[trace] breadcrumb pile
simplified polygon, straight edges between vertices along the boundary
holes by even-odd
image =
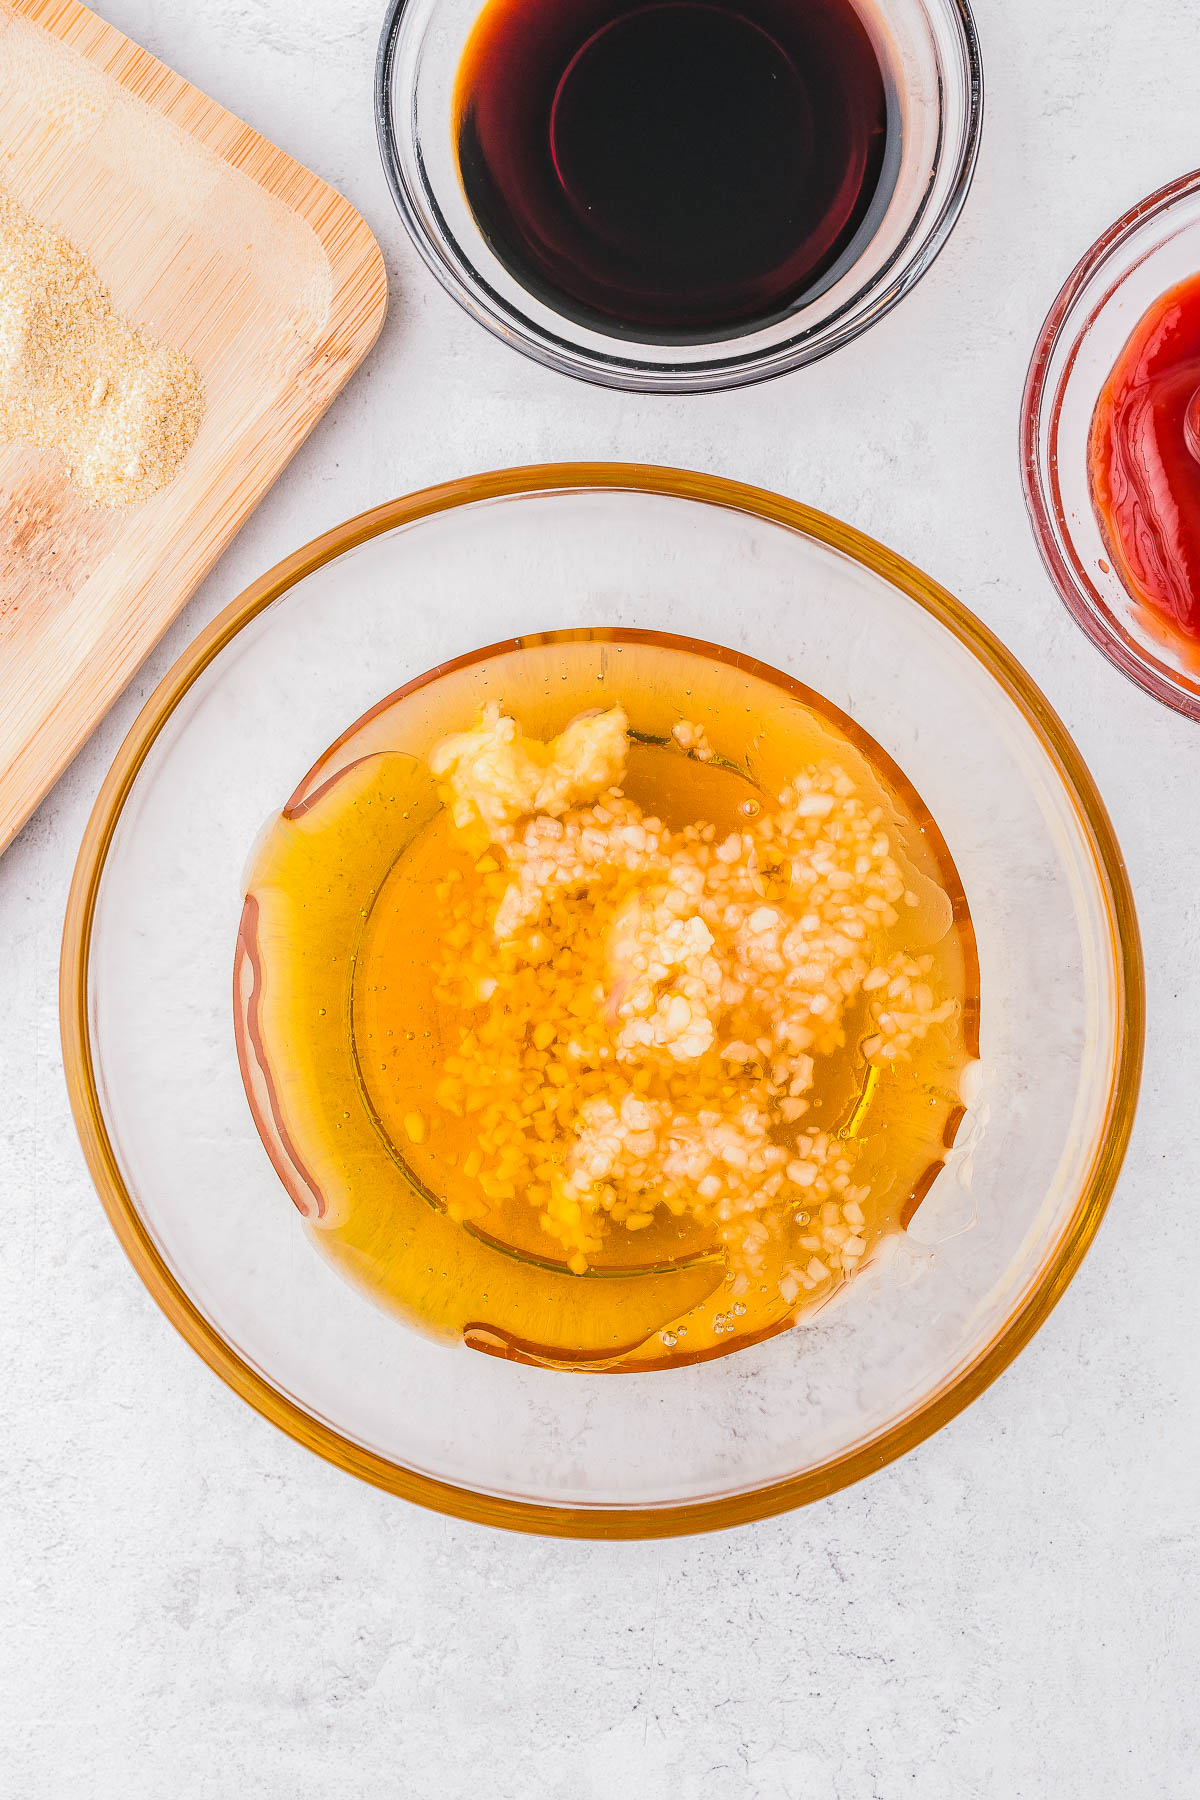
[[[93,506],[114,508],[143,501],[171,480],[195,437],[203,411],[203,395],[196,369],[180,351],[157,344],[119,317],[92,264],[68,242],[42,228],[0,188],[0,439],[60,452],[70,474]]]
[[[447,921],[436,963],[436,1000],[461,1021],[456,1048],[446,1058],[435,1100],[451,1116],[472,1119],[476,1144],[461,1166],[479,1198],[456,1216],[480,1217],[512,1203],[530,1205],[575,1272],[585,1273],[614,1225],[632,1233],[651,1226],[658,1208],[693,1219],[721,1242],[737,1293],[769,1278],[787,1301],[856,1270],[869,1250],[868,1189],[854,1183],[854,1144],[803,1125],[821,1060],[843,1047],[852,1008],[867,1060],[886,1066],[956,1010],[930,987],[931,958],[887,950],[905,907],[914,906],[881,821],[840,767],[810,767],[728,836],[702,821],[674,832],[621,793],[629,724],[621,708],[578,718],[550,745],[528,739],[491,704],[475,729],[441,741],[430,757],[460,840],[471,847],[469,874],[455,868],[437,890]],[[682,751],[711,756],[702,728],[683,721],[673,734]],[[409,1136],[424,1138],[427,1121],[414,1116]]]

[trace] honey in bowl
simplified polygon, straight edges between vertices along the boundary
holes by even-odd
[[[969,911],[949,854],[928,811],[893,762],[844,715],[796,682],[718,648],[641,634],[579,632],[518,641],[434,672],[369,712],[322,758],[264,837],[252,864],[235,965],[235,1014],[243,1076],[260,1135],[320,1250],[345,1274],[415,1326],[499,1355],[564,1369],[647,1370],[719,1355],[783,1329],[838,1294],[908,1222],[938,1170],[961,1116],[961,1074],[977,1053],[978,975]]]
[[[852,259],[851,246],[866,240],[886,208],[899,162],[893,91],[873,35],[850,0],[488,0],[467,43],[455,84],[452,126],[463,192],[491,249],[528,292],[570,318],[604,332],[668,344],[716,340],[784,316],[817,293]]]

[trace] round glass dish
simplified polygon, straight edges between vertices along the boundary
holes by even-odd
[[[1200,681],[1139,618],[1138,609],[1114,569],[1091,502],[1088,462],[1090,426],[1097,399],[1128,337],[1152,303],[1175,284],[1200,270],[1200,170],[1165,186],[1129,210],[1086,252],[1059,293],[1039,335],[1026,381],[1021,418],[1022,475],[1027,506],[1040,553],[1060,595],[1074,619],[1115,666],[1159,700],[1194,719],[1200,719]]]
[[[587,328],[533,296],[498,259],[481,231],[463,193],[452,134],[452,97],[463,50],[486,0],[392,0],[383,29],[376,69],[376,121],[381,155],[394,200],[420,254],[452,296],[495,335],[551,368],[604,385],[645,391],[698,392],[742,385],[780,374],[826,355],[860,334],[907,294],[936,257],[958,217],[974,172],[982,114],[982,67],[974,22],[966,0],[855,0],[855,5],[878,47],[898,122],[899,165],[885,214],[869,217],[832,270],[784,317],[715,341],[662,345]]]
[[[1026,674],[967,610],[910,565],[844,525],[781,498],[710,477],[633,466],[563,465],[482,475],[394,502],[330,532],[262,578],[200,634],[149,699],[106,778],[80,852],[63,935],[62,1020],[68,1084],[87,1159],[114,1226],[151,1293],[207,1362],[267,1417],[344,1468],[415,1500],[481,1521],[564,1535],[648,1536],[728,1525],[822,1496],[876,1469],[942,1425],[996,1376],[1046,1316],[1076,1268],[1110,1196],[1133,1118],[1143,1042],[1143,979],[1130,887],[1101,802],[1075,747]],[[760,658],[844,709],[895,760],[931,808],[964,884],[977,936],[982,1000],[980,1064],[953,1150],[906,1233],[811,1323],[710,1363],[621,1377],[542,1370],[423,1337],[365,1299],[309,1243],[250,1119],[233,1042],[232,970],[247,858],[260,830],[338,732],[388,692],[482,643],[585,628],[604,654],[646,632],[724,643],[753,669]]]

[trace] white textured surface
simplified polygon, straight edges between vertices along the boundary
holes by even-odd
[[[1190,0],[979,3],[989,94],[982,163],[963,221],[932,274],[887,322],[830,361],[767,387],[710,399],[650,400],[580,387],[533,367],[481,333],[422,272],[391,212],[373,144],[370,81],[380,9],[375,0],[110,0],[112,20],[337,184],[363,209],[389,254],[394,302],[379,348],[0,866],[0,1194],[9,1223],[0,1263],[0,1349],[6,1374],[0,1437],[0,1790],[18,1800],[230,1800],[382,1795],[451,1800],[482,1790],[498,1800],[775,1800],[1184,1797],[1196,1791],[1195,1671],[1200,1643],[1200,1279],[1197,1001],[1200,996],[1200,733],[1110,671],[1069,622],[1045,580],[1025,523],[1017,476],[1016,417],[1027,354],[1044,311],[1075,256],[1131,201],[1192,164],[1200,17]],[[764,483],[840,514],[911,556],[970,603],[1024,659],[1077,736],[1107,799],[1134,878],[1146,946],[1151,1017],[1146,1078],[1134,1143],[1107,1222],[1075,1285],[1015,1368],[943,1434],[863,1486],[788,1518],[707,1539],[625,1547],[512,1538],[438,1519],[355,1483],[282,1438],[210,1375],[160,1316],[120,1252],[90,1188],[64,1098],[56,1019],[57,938],[77,841],[108,760],[148,688],[200,624],[265,567],[325,526],[395,493],[483,466],[573,456],[635,458],[702,467]]]

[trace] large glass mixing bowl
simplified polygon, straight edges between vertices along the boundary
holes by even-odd
[[[877,1469],[951,1418],[1001,1370],[1046,1316],[1080,1262],[1114,1184],[1133,1116],[1142,1047],[1143,987],[1136,924],[1125,871],[1100,799],[1074,745],[1029,678],[972,614],[910,565],[846,526],[779,497],[699,474],[585,464],[484,474],[388,504],[325,535],[260,580],[200,634],[146,703],[104,783],[79,856],[63,940],[62,1021],[71,1098],[91,1170],[119,1236],[154,1297],[207,1362],[267,1417],[344,1468],[418,1501],[488,1523],[573,1535],[645,1536],[727,1525],[814,1499]],[[963,882],[977,933],[982,1004],[980,1058],[954,1148],[907,1231],[832,1304],[795,1329],[712,1362],[643,1374],[566,1373],[515,1363],[423,1336],[370,1302],[315,1251],[258,1137],[240,1080],[230,986],[247,859],[261,829],[337,734],[390,691],[481,644],[578,627],[656,632],[720,643],[783,670],[848,714],[894,759],[931,809]]]

